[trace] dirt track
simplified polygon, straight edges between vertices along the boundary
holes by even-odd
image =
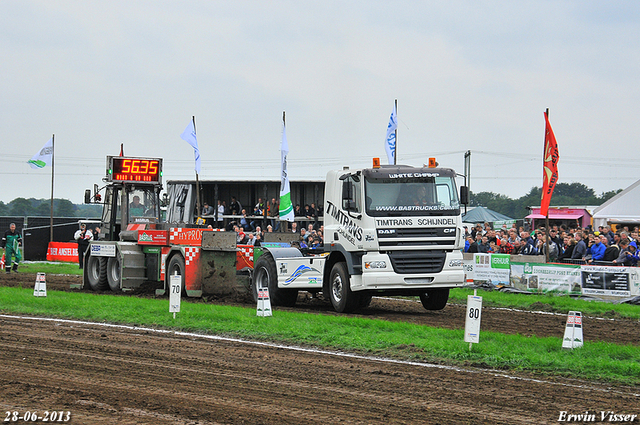
[[[390,423],[488,424],[556,423],[561,411],[579,415],[587,411],[600,415],[601,410],[640,414],[640,388],[610,388],[599,384],[542,378],[518,379],[495,372],[478,369],[457,370],[294,350],[254,344],[156,332],[76,323],[0,317],[0,408],[5,420],[6,411],[62,410],[71,412],[71,423],[173,424],[226,423]],[[416,303],[376,301],[361,314],[391,320],[399,319],[438,326],[457,327],[464,323],[463,307],[449,306],[440,312],[426,312]],[[486,309],[483,313],[483,330],[498,326],[502,332],[543,333],[561,336],[565,319],[560,316],[538,315]],[[635,344],[640,326],[637,322],[592,320],[603,327],[597,331],[585,321],[585,338],[607,340],[631,324]],[[330,314],[327,307],[310,302],[299,305],[298,310],[318,310]],[[47,276],[48,291],[57,284],[68,289],[68,281],[57,283]],[[14,279],[2,279],[5,285],[20,285],[17,275]],[[515,323],[505,329],[504,320]]]

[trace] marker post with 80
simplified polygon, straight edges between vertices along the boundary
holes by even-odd
[[[469,343],[469,350],[472,350],[472,343],[479,343],[479,336],[481,319],[482,305],[482,297],[477,295],[477,290],[474,290],[474,295],[469,295],[467,299],[467,305],[465,325],[464,341]]]

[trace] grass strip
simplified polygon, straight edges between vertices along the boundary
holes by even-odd
[[[47,297],[34,297],[32,289],[0,287],[0,311],[6,314],[20,314],[156,327],[269,341],[409,360],[484,367],[636,385],[640,385],[640,351],[637,347],[586,341],[583,348],[570,351],[563,350],[561,338],[526,337],[486,331],[481,333],[480,341],[470,352],[469,345],[463,341],[463,330],[448,330],[421,325],[364,318],[279,311],[269,318],[256,317],[256,309],[198,303],[183,303],[176,319],[168,311],[168,299],[153,299],[69,292],[49,291]]]
[[[612,302],[592,301],[571,298],[565,294],[552,293],[538,294],[523,294],[492,291],[478,290],[478,295],[483,297],[483,306],[488,306],[540,311],[555,312],[566,314],[570,311],[581,311],[583,315],[613,318],[624,318],[636,320],[640,320],[640,306],[629,304],[617,304]],[[460,288],[451,290],[449,301],[466,305],[468,295],[473,295],[473,289]]]

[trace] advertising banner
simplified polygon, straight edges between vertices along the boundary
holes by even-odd
[[[494,254],[474,253],[474,264],[473,266],[474,280],[483,281],[487,281],[495,285],[501,284],[505,285],[509,285],[510,267],[510,254]]]
[[[589,266],[582,266],[581,272],[582,284],[582,293],[590,295],[621,296],[627,297],[631,295],[631,280],[629,274],[631,268],[625,267]]]
[[[580,265],[574,265],[549,264],[541,263],[512,263],[511,272],[511,283],[515,288],[534,292],[544,292],[551,291],[581,293],[581,280]]]
[[[46,257],[47,261],[54,261],[67,262],[78,263],[78,244],[75,242],[49,242]]]

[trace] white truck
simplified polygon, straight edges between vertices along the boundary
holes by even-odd
[[[326,178],[324,204],[324,246],[320,249],[276,248],[263,248],[254,265],[253,284],[254,298],[258,288],[268,287],[273,305],[293,306],[299,290],[322,294],[330,300],[336,312],[349,312],[368,306],[373,295],[398,296],[419,296],[424,308],[431,310],[444,309],[448,300],[450,288],[463,286],[466,281],[463,263],[464,232],[462,226],[460,206],[468,202],[468,189],[463,185],[458,196],[455,170],[444,168],[393,165],[353,170],[330,171]]]

